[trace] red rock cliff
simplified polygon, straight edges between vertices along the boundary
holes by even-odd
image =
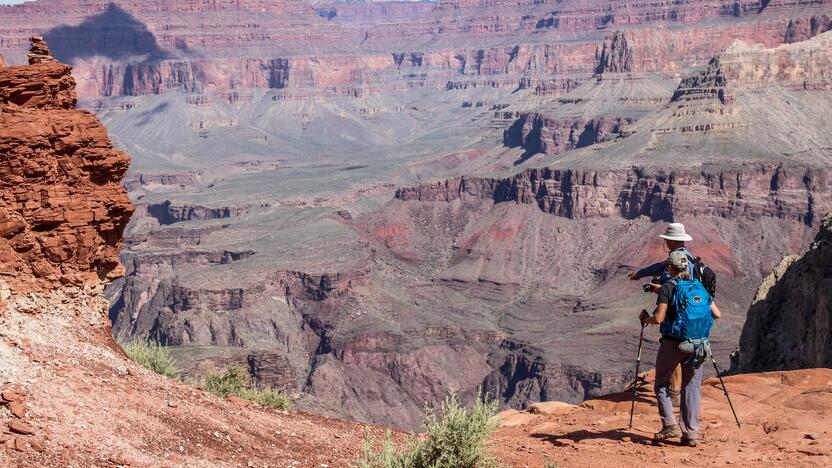
[[[34,38],[28,66],[0,67],[0,273],[11,286],[21,289],[44,289],[60,284],[80,284],[118,276],[124,270],[117,256],[123,231],[134,208],[120,182],[129,165],[129,157],[113,148],[106,129],[93,114],[76,109],[75,82],[70,74],[71,68],[52,59],[44,42],[39,38]]]

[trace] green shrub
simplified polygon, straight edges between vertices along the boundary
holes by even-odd
[[[475,468],[496,467],[497,463],[487,447],[486,442],[496,423],[491,419],[497,409],[497,401],[484,402],[479,397],[471,408],[461,407],[457,395],[453,392],[443,401],[439,413],[430,407],[425,410],[424,423],[426,430],[426,439],[411,439],[401,451],[396,451],[393,447],[389,433],[382,442],[380,452],[375,451],[373,438],[368,432],[365,436],[361,458],[354,463],[357,468]]]
[[[212,371],[207,374],[204,379],[203,386],[206,391],[221,397],[232,395],[236,396],[250,386],[250,380],[248,372],[240,366],[231,366],[222,370]]]
[[[355,462],[352,468],[409,468],[414,465],[409,463],[413,450],[408,449],[404,450],[400,453],[395,450],[391,441],[391,435],[389,430],[386,432],[385,437],[382,441],[380,451],[376,452],[374,447],[375,443],[372,434],[369,430],[366,430],[362,444],[362,457]]]
[[[231,366],[222,370],[209,372],[200,385],[207,391],[221,397],[234,396],[253,401],[263,406],[287,410],[291,409],[292,403],[287,393],[272,389],[259,389],[253,385],[246,370],[238,366]]]
[[[238,396],[241,398],[253,401],[265,407],[275,408],[287,411],[292,408],[292,402],[290,397],[287,392],[271,389],[262,390],[255,388],[250,388],[242,391]]]
[[[122,348],[131,359],[142,366],[162,375],[173,378],[179,377],[180,372],[176,365],[167,348],[157,343],[146,342],[142,341],[134,341],[122,345]]]

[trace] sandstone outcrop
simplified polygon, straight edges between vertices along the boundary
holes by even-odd
[[[739,345],[740,350],[732,368],[736,372],[751,372],[822,367],[832,367],[832,265],[832,212],[819,223],[819,231],[809,250],[801,256],[786,256],[763,281],[749,310]]]
[[[45,63],[52,63],[57,62],[52,56],[48,46],[41,36],[33,36],[31,39],[31,47],[28,56],[28,61],[30,65]]]
[[[8,282],[18,287],[30,286],[45,287],[64,283],[81,284],[119,276],[123,271],[118,256],[122,233],[133,210],[125,191],[119,184],[128,167],[129,159],[125,154],[113,149],[106,130],[92,113],[74,110],[76,98],[70,67],[57,62],[48,55],[48,49],[40,38],[33,38],[29,66],[0,68],[0,204],[0,269]]]

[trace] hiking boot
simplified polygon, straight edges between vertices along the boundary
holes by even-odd
[[[661,431],[654,434],[654,443],[658,443],[664,441],[668,439],[679,437],[682,435],[677,425],[670,426],[664,427]]]
[[[676,390],[670,389],[668,389],[668,394],[670,397],[672,402],[672,406],[675,408],[680,408],[681,392]]]
[[[682,436],[681,440],[681,444],[682,446],[693,447],[697,447],[698,443],[697,439],[688,439]]]

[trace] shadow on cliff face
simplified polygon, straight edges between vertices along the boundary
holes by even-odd
[[[72,64],[76,59],[101,56],[114,60],[129,58],[137,58],[141,61],[151,61],[164,59],[168,55],[159,47],[154,35],[148,31],[146,25],[118,6],[111,3],[105,12],[88,18],[78,26],[59,26],[45,33],[44,37],[51,46],[53,54],[59,61]]]
[[[832,271],[832,212],[822,220],[820,230],[809,250],[801,257],[786,257],[763,282],[748,312],[740,339],[740,353],[732,358],[731,373],[738,373],[830,367],[832,363]]]

